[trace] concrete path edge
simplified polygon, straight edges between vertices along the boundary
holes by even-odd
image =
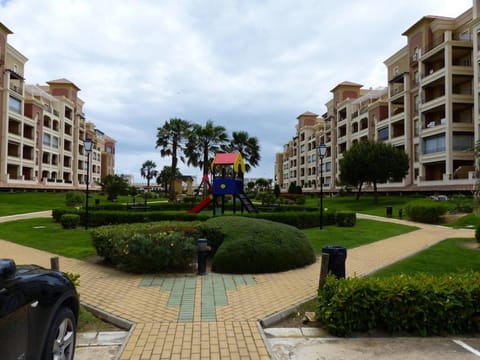
[[[129,332],[127,336],[126,336],[125,340],[120,347],[120,348],[115,359],[118,360],[123,352],[124,349],[127,344],[129,339],[135,330],[136,324],[127,320],[104,311],[94,306],[88,304],[82,303],[80,304],[88,311],[99,318],[116,326]]]

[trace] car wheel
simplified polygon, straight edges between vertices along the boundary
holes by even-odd
[[[59,310],[53,321],[49,330],[44,350],[43,360],[73,360],[75,348],[76,336],[75,318],[73,312],[68,307],[61,307]]]

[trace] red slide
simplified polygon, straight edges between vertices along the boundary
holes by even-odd
[[[191,209],[190,209],[186,212],[191,213],[197,213],[204,209],[211,201],[212,203],[213,198],[211,195],[203,200],[197,205]]]

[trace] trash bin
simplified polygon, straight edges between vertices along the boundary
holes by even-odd
[[[393,213],[393,206],[389,205],[387,206],[386,207],[386,216],[388,217],[392,217]]]
[[[345,278],[345,265],[347,254],[347,248],[340,246],[333,246],[329,245],[331,246],[326,246],[322,247],[322,253],[330,254],[329,255],[328,271],[338,278]]]
[[[206,270],[207,260],[209,249],[208,244],[208,240],[204,238],[201,238],[197,240],[197,247],[198,265],[197,274],[200,275],[204,275],[206,274]]]
[[[398,215],[401,220],[403,215],[403,210],[401,207],[398,211]]]

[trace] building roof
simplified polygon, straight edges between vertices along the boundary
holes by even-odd
[[[7,34],[13,34],[13,32],[9,29],[4,24],[0,22],[0,31],[1,31]]]
[[[298,116],[297,119],[298,119],[303,116],[313,116],[318,117],[318,114],[312,113],[314,112],[307,111],[303,113]]]
[[[431,22],[437,19],[446,20],[454,20],[454,18],[448,17],[437,16],[427,15],[428,16],[424,16],[421,18],[402,33],[402,35],[407,36],[409,32],[416,28],[419,25],[426,21]]]
[[[368,91],[367,93],[359,97],[352,101],[352,104],[360,104],[365,101],[368,100],[377,99],[379,98],[387,93],[387,88],[385,87],[381,87],[381,88]]]
[[[52,80],[47,82],[47,84],[65,84],[70,85],[76,88],[78,91],[81,90],[81,89],[72,82],[67,79],[63,78],[60,79],[54,80]]]
[[[356,83],[348,81],[344,81],[344,82],[338,84],[329,92],[334,92],[338,87],[343,86],[358,87],[362,87],[363,85]]]

